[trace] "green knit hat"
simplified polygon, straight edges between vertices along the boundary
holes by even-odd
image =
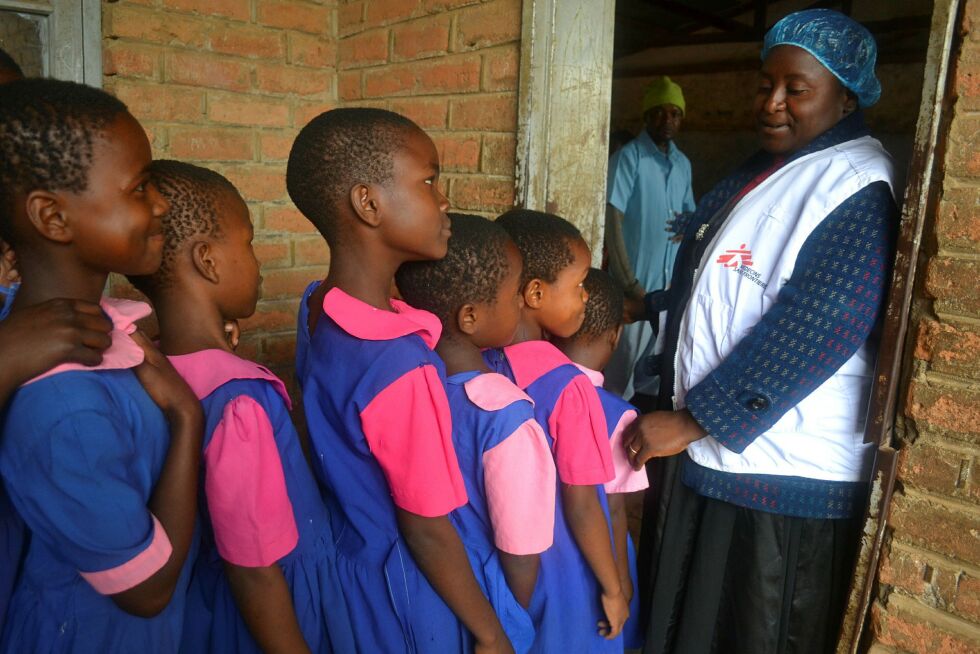
[[[642,107],[644,113],[654,107],[666,104],[673,104],[680,108],[682,112],[686,113],[685,101],[681,87],[665,75],[654,80],[647,88],[644,94]]]

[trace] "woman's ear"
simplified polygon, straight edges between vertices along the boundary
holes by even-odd
[[[541,279],[535,278],[527,282],[522,292],[525,306],[531,309],[540,309],[546,292],[546,287],[544,283]]]
[[[190,251],[190,255],[195,268],[202,277],[214,284],[220,283],[220,277],[216,260],[212,249],[207,241],[198,241],[192,244]]]
[[[457,327],[463,334],[470,335],[474,334],[478,328],[479,318],[479,313],[476,307],[472,304],[464,304],[458,311],[456,317]]]
[[[852,92],[845,90],[845,99],[842,111],[842,117],[846,117],[855,111],[858,107],[858,101],[856,96]]]
[[[376,187],[362,183],[354,186],[350,192],[350,200],[354,213],[360,221],[371,227],[378,227],[380,224],[380,215]]]
[[[65,215],[60,197],[57,193],[41,190],[36,190],[28,193],[24,201],[26,215],[33,228],[45,239],[59,243],[70,243],[72,239],[72,232],[69,218]]]

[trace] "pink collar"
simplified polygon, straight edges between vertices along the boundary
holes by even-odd
[[[525,389],[543,375],[563,365],[572,363],[566,356],[551,343],[541,340],[523,342],[505,347],[504,352],[514,374],[515,381],[521,389]]]
[[[199,399],[203,399],[225,383],[239,379],[259,379],[271,382],[276,390],[282,397],[291,410],[292,405],[284,384],[279,378],[266,368],[256,363],[243,359],[232,353],[218,349],[208,349],[188,354],[167,357],[176,370],[185,380]]]
[[[377,309],[335,287],[329,290],[325,295],[322,306],[325,313],[345,331],[356,338],[375,341],[390,340],[412,334],[418,334],[430,349],[434,349],[441,335],[442,325],[438,318],[427,311],[416,309],[401,301],[394,299],[390,300],[392,312]]]
[[[533,404],[533,400],[505,376],[492,372],[477,375],[463,384],[467,397],[477,406],[485,411],[498,411],[520,400],[525,400]]]
[[[597,387],[602,387],[604,382],[604,377],[603,373],[573,362],[575,366],[587,376],[592,384]]]
[[[87,371],[125,369],[136,367],[144,361],[143,349],[129,337],[137,330],[136,321],[150,315],[152,309],[147,303],[117,298],[103,297],[100,301],[100,306],[113,324],[113,328],[110,334],[111,344],[103,353],[102,363],[94,366],[87,366],[76,363],[66,363],[55,367],[25,383],[26,385],[52,375],[70,371],[83,370]]]

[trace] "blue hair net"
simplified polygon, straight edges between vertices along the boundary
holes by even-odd
[[[871,34],[865,27],[841,13],[830,9],[811,9],[790,14],[779,21],[765,35],[762,57],[763,61],[773,48],[780,45],[794,45],[807,51],[840,80],[844,87],[855,94],[861,107],[867,107],[877,103],[882,89],[875,73],[877,51],[876,42]]]

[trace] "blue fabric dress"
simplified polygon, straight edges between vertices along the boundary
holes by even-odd
[[[327,510],[302,451],[300,440],[289,414],[288,396],[282,383],[264,368],[225,352],[219,354],[225,361],[213,358],[216,351],[207,351],[211,357],[205,364],[222,368],[229,379],[218,378],[216,388],[206,380],[196,383],[185,361],[202,353],[173,357],[174,365],[202,399],[206,422],[203,446],[207,451],[230,403],[242,397],[251,398],[264,412],[270,423],[292,513],[290,523],[294,523],[298,534],[295,547],[277,561],[291,593],[293,606],[302,633],[311,651],[317,654],[352,652],[354,641],[336,573],[333,538]],[[216,545],[204,483],[202,479],[200,508],[204,534],[202,550],[196,561],[190,590],[182,651],[191,654],[199,652],[261,652],[239,612],[224,570],[224,562]]]
[[[8,605],[12,595],[20,564],[26,537],[26,533],[23,521],[13,506],[1,483],[0,486],[0,634],[2,634]],[[16,288],[0,286],[0,322],[7,317],[12,304]]]

